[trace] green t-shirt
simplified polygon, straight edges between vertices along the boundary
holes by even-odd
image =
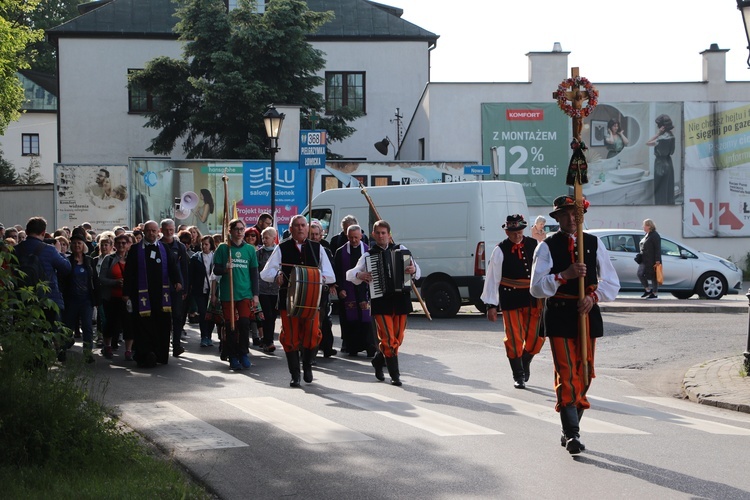
[[[256,250],[253,246],[243,242],[241,246],[232,246],[232,272],[234,288],[234,300],[237,301],[253,297],[257,292],[253,293],[251,281],[251,274],[250,269],[257,269],[258,265]],[[221,243],[215,252],[214,257],[214,264],[217,265],[225,266],[228,260],[228,252],[229,246],[225,243]],[[219,286],[220,300],[227,302],[230,300],[228,269],[222,276]]]

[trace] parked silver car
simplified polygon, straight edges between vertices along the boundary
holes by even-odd
[[[668,292],[680,299],[686,299],[697,293],[701,297],[709,299],[719,299],[726,294],[738,294],[741,288],[742,272],[737,265],[730,261],[714,255],[701,252],[669,239],[661,235],[662,259],[664,275],[664,284],[659,286],[659,291]],[[610,254],[610,258],[620,280],[622,291],[642,291],[643,287],[637,277],[638,264],[633,259],[638,252],[640,239],[644,236],[643,231],[619,229],[597,229],[586,232],[600,237]]]

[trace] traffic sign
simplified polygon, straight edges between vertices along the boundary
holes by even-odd
[[[313,169],[325,167],[327,138],[327,132],[324,130],[300,130],[300,138],[299,169]]]
[[[490,175],[491,171],[491,166],[487,165],[464,165],[464,175]]]

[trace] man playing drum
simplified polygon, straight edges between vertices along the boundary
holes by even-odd
[[[290,238],[280,243],[274,250],[261,273],[261,278],[269,283],[275,281],[280,285],[278,307],[282,323],[282,327],[279,338],[285,352],[291,377],[290,387],[300,386],[300,351],[301,349],[305,383],[311,383],[313,379],[312,366],[312,359],[321,339],[319,312],[320,292],[323,283],[335,283],[335,274],[326,253],[319,244],[308,239],[309,227],[307,220],[301,215],[294,215],[290,222]],[[303,276],[303,282],[294,287],[301,293],[294,297],[295,311],[288,311],[288,298],[290,282],[293,276]],[[319,275],[320,283],[304,283],[304,278],[311,269],[320,271],[311,274]],[[302,311],[298,316],[296,309]],[[306,313],[314,310],[314,314]]]

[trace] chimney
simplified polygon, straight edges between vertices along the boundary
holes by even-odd
[[[702,82],[726,82],[726,53],[729,49],[720,49],[717,43],[712,43],[709,49],[705,50],[700,54],[703,56],[703,69]]]
[[[560,42],[555,42],[551,52],[530,52],[526,54],[529,60],[529,82],[541,82],[558,81],[566,77],[568,70],[567,57],[571,52],[563,52]]]

